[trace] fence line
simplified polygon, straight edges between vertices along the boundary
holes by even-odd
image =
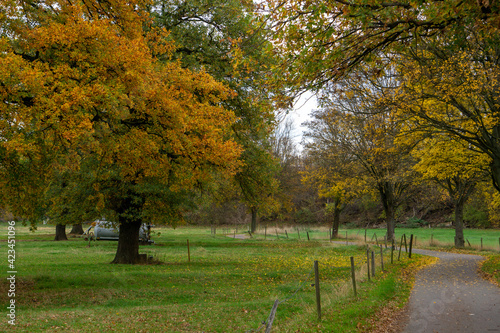
[[[313,267],[309,272],[306,279],[301,282],[298,287],[290,296],[282,300],[276,299],[266,320],[261,322],[261,325],[256,329],[250,329],[246,331],[246,333],[255,332],[260,332],[265,326],[265,332],[267,333],[271,332],[273,322],[279,305],[283,304],[296,297],[297,293],[304,288],[310,279],[313,271],[315,272],[315,283],[312,285],[316,287],[316,307],[318,314],[318,320],[321,320],[321,305],[319,285],[319,261],[314,261]],[[351,278],[354,297],[357,297],[358,292],[356,288],[356,280],[363,281],[360,274],[356,279],[355,267],[357,267],[359,271],[362,271],[363,266],[367,264],[368,281],[370,281],[370,269],[371,271],[371,276],[375,277],[376,268],[375,265],[375,253],[369,249],[369,245],[367,244],[367,257],[366,260],[361,260],[361,264],[355,265],[354,261],[354,257],[350,257]],[[391,265],[393,262],[392,257],[393,251],[398,247],[393,245],[387,248],[387,242],[384,250],[383,244],[378,244],[378,240],[376,234],[373,235],[376,241],[375,249],[379,251],[380,255],[380,267],[383,272],[384,268],[384,261],[383,256],[384,252],[391,251]],[[408,246],[405,233],[402,238],[399,248],[400,253],[403,246],[403,238],[404,240],[405,249],[408,254]],[[337,269],[342,267],[325,265],[324,268]],[[411,258],[412,239],[413,235],[410,236],[410,250],[409,257]],[[346,231],[345,244],[349,246],[347,233]],[[214,227],[211,233],[214,237],[217,231]],[[280,237],[276,228],[276,240]],[[310,240],[309,231],[306,232],[308,240]],[[237,230],[234,230],[233,237],[236,237]],[[264,234],[267,239],[267,227]],[[285,228],[286,237],[288,238],[288,234]],[[300,234],[297,228],[298,235],[300,240]],[[249,231],[248,233],[252,238],[252,235]],[[371,257],[368,255],[371,252]],[[400,260],[399,255],[397,260]]]
[[[244,332],[246,333],[255,332],[259,332],[262,328],[266,327],[266,332],[270,332],[275,315],[277,311],[277,307],[282,304],[296,297],[297,293],[304,288],[306,284],[310,281],[312,273],[315,271],[315,265],[313,265],[307,276],[300,284],[291,295],[283,300],[276,299],[274,303],[270,313],[266,320],[261,322],[261,326],[257,330],[251,329]],[[365,264],[367,262],[363,260],[357,265],[354,264],[354,258],[350,256],[351,263],[349,267],[351,267],[351,276],[353,287],[355,297],[357,297],[356,280],[361,281],[364,280],[360,277],[356,279],[354,267],[356,267],[360,271]],[[319,302],[318,296],[316,296],[317,300],[317,305],[318,317],[321,317],[320,310],[321,306]],[[340,267],[327,265],[323,269],[337,269],[345,266]],[[319,279],[319,273],[315,273],[315,281],[314,285],[318,284],[317,279]],[[388,249],[382,251],[385,252],[390,250]]]

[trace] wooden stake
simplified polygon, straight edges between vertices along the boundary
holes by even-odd
[[[383,254],[383,250],[382,245],[380,245],[380,249],[381,261],[381,267],[382,271],[384,271],[384,267]]]
[[[277,298],[274,303],[270,314],[267,321],[265,333],[270,333],[278,305],[279,305],[279,301]]]
[[[368,245],[366,250],[367,258],[367,273],[368,281],[370,281],[370,258]]]
[[[189,240],[187,240],[187,244],[188,256],[188,262],[190,262],[190,249]]]
[[[400,244],[398,258],[398,262],[400,259],[401,253],[403,242],[403,236],[402,234]]]
[[[354,257],[351,256],[350,258],[351,264],[351,274],[353,286],[353,289],[355,297],[357,297],[356,283],[355,276],[355,272]]]
[[[372,272],[372,277],[375,277],[375,258],[374,251],[371,252],[372,268],[371,266]]]
[[[394,239],[393,237],[392,241],[391,250],[391,264],[393,264],[393,260],[394,248],[394,242],[395,244]]]
[[[412,233],[410,237],[409,252],[409,257],[411,260],[412,251],[413,235]]]
[[[319,266],[318,261],[314,261],[315,282],[316,298],[317,309],[318,315],[318,320],[321,320],[321,306],[320,295],[319,276]]]

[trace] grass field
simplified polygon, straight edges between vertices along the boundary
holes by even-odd
[[[234,239],[234,230],[228,231],[229,235],[223,235],[220,228],[214,237],[209,228],[158,229],[161,234],[154,237],[157,245],[141,247],[140,252],[148,254],[162,263],[146,265],[110,265],[116,250],[116,242],[106,241],[89,243],[79,238],[72,238],[66,242],[53,242],[53,227],[41,227],[35,234],[18,225],[16,229],[16,296],[16,325],[14,331],[25,332],[55,331],[68,332],[120,331],[167,332],[257,332],[267,318],[275,300],[280,300],[273,327],[274,332],[349,332],[370,331],[377,313],[385,306],[399,307],[408,297],[411,286],[411,272],[429,260],[415,255],[411,261],[405,256],[391,266],[387,251],[385,260],[386,272],[377,272],[376,277],[366,282],[365,247],[332,243],[320,237],[324,231],[310,231],[311,241],[307,241],[306,231],[290,233],[287,237],[280,229],[278,241],[275,233],[266,235],[262,232],[246,239]],[[315,260],[319,261],[322,314],[322,320],[318,322],[316,309],[313,264]],[[357,264],[358,298],[354,298],[350,278],[350,256],[354,257]],[[0,300],[3,310],[9,305],[8,285],[4,279],[0,285]],[[0,242],[6,254],[7,225],[0,224]],[[0,325],[0,331],[12,330],[5,315]],[[187,239],[190,243],[190,262],[188,262]],[[5,255],[5,275],[9,271]],[[406,274],[401,277],[401,270],[406,270]]]
[[[408,242],[412,233],[416,239],[416,246],[421,248],[436,247],[450,247],[454,246],[455,230],[450,228],[396,228],[395,235],[399,243],[401,240],[401,235],[406,234]],[[500,251],[500,230],[496,229],[464,229],[464,235],[466,242],[466,248],[477,250],[481,250],[481,238],[483,241],[483,250],[496,251]],[[384,236],[386,233],[386,229],[366,229],[367,241],[375,241],[375,235],[379,242],[383,244]],[[349,229],[342,230],[338,233],[344,237],[347,230],[348,237],[353,239],[364,240],[365,229]]]

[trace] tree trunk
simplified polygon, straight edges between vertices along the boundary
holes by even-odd
[[[139,252],[139,232],[142,220],[135,220],[133,221],[124,221],[120,223],[119,232],[119,237],[117,251],[114,259],[111,263],[122,264],[135,264],[140,263]]]
[[[334,210],[332,228],[332,233],[331,238],[337,238],[340,224],[340,215],[341,211],[340,206],[340,202],[338,201],[336,201],[334,206]]]
[[[387,241],[391,243],[394,238],[395,228],[395,206],[393,188],[391,184],[387,182],[379,185],[379,190],[381,197],[381,199],[386,217],[387,231]]]
[[[56,241],[68,240],[67,236],[66,235],[66,225],[58,224],[56,226],[55,242]]]
[[[500,192],[500,157],[495,155],[492,160],[492,161],[490,165],[490,171],[492,178],[493,184],[496,189],[496,190]]]
[[[463,248],[465,244],[465,241],[463,231],[464,226],[463,223],[463,218],[464,202],[460,199],[455,205],[455,218],[454,222],[455,226],[455,247],[458,248]]]
[[[252,233],[255,233],[257,229],[257,209],[256,207],[252,207],[251,210],[251,226],[250,228]]]
[[[394,212],[395,210],[393,205],[389,206],[385,213],[386,213],[387,233],[387,241],[391,243],[394,238],[395,230],[395,214]]]
[[[81,223],[79,224],[74,224],[71,229],[70,234],[82,235],[84,232],[83,228]]]

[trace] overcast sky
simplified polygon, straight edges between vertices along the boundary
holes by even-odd
[[[310,114],[313,110],[317,108],[316,99],[313,95],[309,94],[304,95],[294,104],[294,109],[286,116],[293,120],[294,128],[294,135],[295,141],[299,144],[302,139],[302,135],[306,128],[302,126],[302,123],[311,119]]]

